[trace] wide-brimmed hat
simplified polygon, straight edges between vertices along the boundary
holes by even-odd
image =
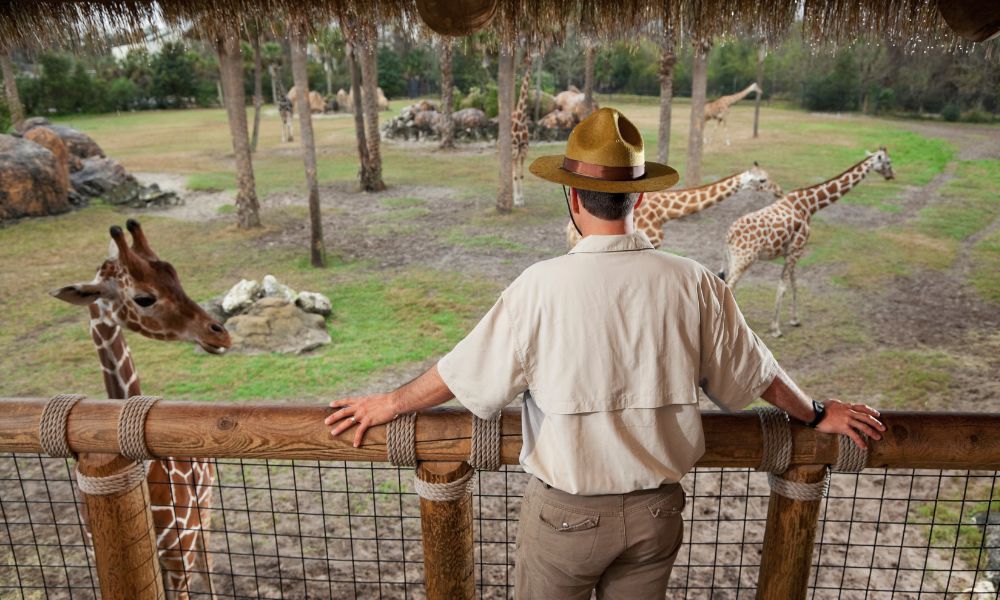
[[[667,165],[645,160],[643,139],[636,126],[617,110],[605,107],[596,111],[577,125],[570,134],[564,155],[553,155],[538,157],[529,167],[533,174],[546,180],[579,189],[607,192],[648,192],[666,189],[676,184],[679,179],[678,171]]]

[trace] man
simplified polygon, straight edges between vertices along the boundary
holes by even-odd
[[[578,125],[569,138],[565,155],[541,157],[529,167],[535,175],[571,188],[567,201],[572,219],[584,237],[568,254],[530,266],[510,286],[471,333],[426,373],[391,393],[336,401],[330,405],[340,409],[325,420],[335,436],[357,424],[354,442],[359,445],[367,428],[393,420],[396,415],[437,405],[454,397],[478,416],[488,418],[524,391],[522,467],[533,476],[523,498],[515,565],[515,594],[518,599],[589,599],[595,587],[599,598],[636,600],[662,597],[681,542],[684,495],[679,482],[705,450],[697,397],[699,387],[721,408],[737,411],[759,397],[823,432],[846,434],[864,449],[864,435],[878,440],[884,428],[875,409],[831,400],[817,404],[797,388],[746,323],[727,285],[697,262],[659,252],[633,227],[632,212],[644,193],[676,184],[677,172],[668,166],[644,161],[643,139],[636,127],[615,109],[601,108]]]

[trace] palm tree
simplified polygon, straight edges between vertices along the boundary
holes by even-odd
[[[7,105],[11,115],[12,123],[15,126],[25,119],[23,106],[20,100],[17,88],[10,50],[0,49],[0,72],[3,78]]]
[[[584,94],[585,115],[589,115],[593,110],[593,98],[594,76],[596,53],[596,47],[593,42],[587,40],[585,54]]]
[[[323,238],[317,177],[316,156],[309,98],[307,63],[307,43],[306,24],[300,21],[292,25],[290,39],[291,58],[294,84],[297,91],[296,101],[300,122],[300,138],[303,150],[303,157],[308,193],[308,200],[311,229],[310,258],[313,267],[326,267],[325,250]]]
[[[707,66],[708,54],[712,44],[711,40],[695,40],[692,73],[691,113],[688,146],[687,171],[685,179],[685,187],[695,187],[700,185],[701,175],[701,165],[703,146],[704,114],[706,99],[707,75]]]
[[[674,30],[670,23],[669,7],[664,16],[664,30],[662,36],[661,56],[659,68],[660,90],[659,134],[658,139],[658,162],[667,163],[669,158],[669,147],[670,141],[673,83],[673,74],[676,63],[676,39]]]
[[[251,155],[247,123],[242,61],[239,36],[232,32],[228,34],[221,33],[216,36],[215,43],[219,61],[220,77],[231,135],[236,166],[238,190],[236,201],[238,227],[245,229],[261,226]]]
[[[453,52],[453,41],[448,37],[443,37],[441,41],[442,50],[441,63],[442,74],[441,81],[441,88],[442,92],[441,107],[440,135],[441,137],[440,148],[445,149],[454,148],[454,128],[452,120],[453,88],[452,58]]]
[[[259,28],[256,23],[250,32],[250,40],[254,55],[254,95],[253,99],[254,111],[253,126],[250,145],[251,153],[256,152],[259,137],[260,117],[263,100],[262,81],[263,65],[262,60]]]
[[[512,109],[514,101],[513,81],[514,77],[514,55],[511,49],[506,48],[506,44],[502,44],[499,56],[498,67],[498,102],[499,106],[498,121],[498,142],[497,146],[499,155],[500,173],[499,189],[496,202],[496,208],[498,212],[507,213],[511,211],[513,206],[513,191],[512,122]]]
[[[347,57],[351,78],[352,109],[355,125],[355,130],[357,141],[360,167],[359,172],[359,178],[362,191],[375,191],[375,183],[371,177],[371,170],[365,131],[364,118],[361,97],[361,71],[354,44],[350,42],[347,46]]]
[[[365,30],[366,43],[361,52],[360,60],[363,89],[362,100],[364,111],[365,129],[368,152],[369,172],[368,191],[382,191],[386,187],[382,178],[382,170],[380,148],[380,137],[378,117],[378,93],[377,49],[378,43],[377,33],[374,23],[368,23],[363,26]]]

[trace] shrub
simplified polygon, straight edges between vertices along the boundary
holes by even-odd
[[[113,110],[122,111],[132,109],[136,101],[138,94],[138,89],[134,82],[129,79],[123,77],[119,77],[112,82],[108,90],[108,101],[109,107]]]
[[[958,105],[954,103],[947,103],[941,111],[941,116],[943,120],[950,122],[954,122],[958,121],[961,115]]]
[[[5,102],[0,99],[0,133],[5,133],[9,130],[12,125],[9,110]]]
[[[984,123],[991,122],[992,120],[990,115],[978,109],[973,109],[963,114],[961,120],[966,122],[975,123]]]

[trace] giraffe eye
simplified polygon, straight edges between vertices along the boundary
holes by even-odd
[[[154,296],[148,295],[138,295],[133,298],[135,303],[141,307],[146,308],[151,306],[155,304],[157,300]]]

